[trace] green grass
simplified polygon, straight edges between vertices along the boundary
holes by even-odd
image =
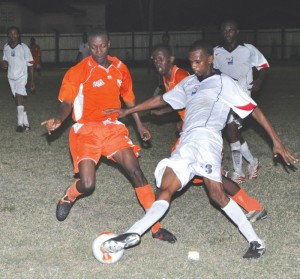
[[[268,218],[253,225],[258,234],[266,241],[267,253],[263,258],[253,261],[246,261],[241,258],[247,248],[247,243],[228,219],[219,211],[211,205],[202,186],[191,186],[185,193],[174,200],[168,214],[162,224],[177,235],[178,242],[172,245],[153,240],[150,233],[144,234],[141,244],[134,248],[126,250],[123,258],[115,265],[102,265],[93,258],[91,247],[94,239],[99,232],[108,231],[119,234],[123,232],[144,214],[136,199],[134,191],[130,183],[114,164],[102,159],[97,172],[97,184],[95,192],[90,196],[78,201],[65,222],[58,222],[55,217],[56,204],[67,186],[73,182],[72,164],[68,150],[68,132],[71,121],[50,138],[45,135],[45,129],[39,125],[41,121],[56,115],[58,107],[57,95],[65,69],[43,69],[41,84],[36,94],[29,94],[26,104],[32,129],[29,133],[16,134],[15,130],[16,122],[16,109],[12,99],[4,72],[0,76],[1,129],[0,174],[0,238],[1,242],[0,263],[0,279],[83,278],[123,278],[148,279],[157,278],[174,279],[200,278],[291,279],[300,278],[300,264],[299,171],[288,174],[280,166],[274,167],[272,159],[272,153],[265,135],[256,125],[249,121],[250,126],[243,134],[253,152],[263,163],[257,180],[246,183],[244,187],[248,193],[259,199],[268,211]],[[299,127],[300,119],[299,108],[300,68],[277,67],[270,70],[269,78],[263,89],[256,98],[260,106],[267,114],[288,148],[300,157]],[[162,158],[167,157],[175,140],[175,124],[169,120],[157,122],[147,113],[142,113],[145,124],[153,134],[152,147],[141,151],[140,164],[154,189],[154,180],[153,173],[156,165]],[[145,68],[132,69],[134,86],[138,101],[150,97],[155,87],[156,75]],[[201,261],[195,262],[188,260],[188,251],[199,251]],[[139,141],[130,120],[125,119],[134,142]],[[224,165],[232,166],[226,142]]]

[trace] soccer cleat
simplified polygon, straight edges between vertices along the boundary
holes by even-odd
[[[23,125],[23,129],[24,131],[28,131],[32,129],[31,128],[29,125]]]
[[[264,208],[260,210],[255,210],[250,212],[247,214],[246,215],[247,219],[251,222],[253,223],[254,222],[265,219],[266,217],[267,219],[267,212]]]
[[[107,253],[115,253],[127,248],[134,246],[140,243],[141,239],[140,235],[136,233],[125,233],[120,235],[107,240],[108,241],[103,242],[101,246],[101,250]]]
[[[23,132],[24,130],[23,126],[19,125],[18,125],[16,129],[16,132]]]
[[[238,184],[244,183],[245,181],[245,176],[244,174],[240,174],[236,172],[235,171],[231,177],[232,180]]]
[[[57,220],[62,221],[64,221],[67,217],[68,216],[70,211],[72,207],[75,202],[76,201],[71,202],[68,198],[67,194],[65,194],[58,203],[57,205],[56,212],[56,216]]]
[[[260,167],[260,163],[258,159],[256,158],[254,158],[254,161],[250,164],[248,166],[248,178],[251,180],[256,179],[258,175],[258,171]]]
[[[152,237],[155,239],[160,239],[158,240],[166,241],[170,243],[175,243],[177,240],[176,236],[172,234],[172,233],[167,230],[163,228],[160,228],[157,232],[153,233],[152,232]]]
[[[264,246],[264,244],[260,244],[256,241],[252,241],[249,248],[243,257],[243,258],[248,259],[255,259],[260,257],[265,253],[266,249]]]

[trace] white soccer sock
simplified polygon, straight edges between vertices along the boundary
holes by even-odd
[[[28,116],[27,118],[27,114],[24,110],[23,118],[24,116],[24,118],[23,122],[25,126],[29,127]]]
[[[151,227],[164,216],[169,207],[169,203],[167,201],[163,200],[159,200],[154,202],[143,218],[136,222],[127,232],[133,233],[137,233],[140,235],[142,235]]]
[[[18,126],[23,126],[24,122],[24,106],[17,106],[17,114],[18,122]]]
[[[247,142],[244,142],[241,146],[240,151],[243,157],[250,163],[252,163],[254,160],[254,158],[252,154],[249,149]]]
[[[253,228],[251,224],[247,219],[245,215],[241,209],[237,204],[237,203],[230,199],[229,203],[223,208],[222,209],[227,215],[238,227],[240,232],[242,233],[249,243],[253,241],[258,241],[264,248],[264,242],[258,237]]]
[[[232,155],[233,165],[234,171],[240,174],[243,174],[244,176],[242,169],[242,159],[241,146],[240,141],[238,141],[230,144]]]

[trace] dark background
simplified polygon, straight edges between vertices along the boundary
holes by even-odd
[[[300,28],[300,20],[299,11],[300,1],[296,0],[289,1],[251,0],[207,0],[205,1],[199,0],[99,0],[84,0],[84,2],[95,2],[106,3],[106,27],[109,32],[128,31],[147,31],[151,25],[153,31],[177,31],[202,29],[203,28],[209,29],[218,28],[223,19],[232,18],[238,21],[240,25],[240,29],[285,28]],[[71,2],[77,2],[70,0],[53,0],[49,1],[41,0],[20,0],[23,4],[34,8],[38,12],[58,11],[68,13],[77,12],[69,6]],[[149,15],[152,9],[152,16]]]

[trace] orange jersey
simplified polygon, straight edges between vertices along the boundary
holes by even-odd
[[[34,44],[36,45],[31,45],[29,46],[32,56],[34,60],[34,65],[40,65],[41,63],[41,50],[39,46],[40,45]]]
[[[186,71],[174,65],[172,68],[169,83],[167,83],[167,81],[165,77],[163,75],[163,80],[166,91],[168,91],[172,89],[182,80],[188,76],[189,76],[189,73]],[[178,111],[178,113],[180,116],[183,121],[185,111],[183,110]]]
[[[131,102],[135,100],[135,96],[132,87],[132,78],[126,65],[121,62],[118,58],[109,56],[108,59],[111,63],[109,67],[105,68],[95,62],[91,56],[84,59],[79,63],[68,70],[63,79],[58,98],[62,102],[68,100],[72,102],[73,106],[73,111],[72,116],[74,121],[79,123],[96,122],[104,120],[109,118],[113,120],[117,119],[118,114],[104,114],[103,111],[109,108],[121,108],[121,102],[120,97],[126,102]]]

